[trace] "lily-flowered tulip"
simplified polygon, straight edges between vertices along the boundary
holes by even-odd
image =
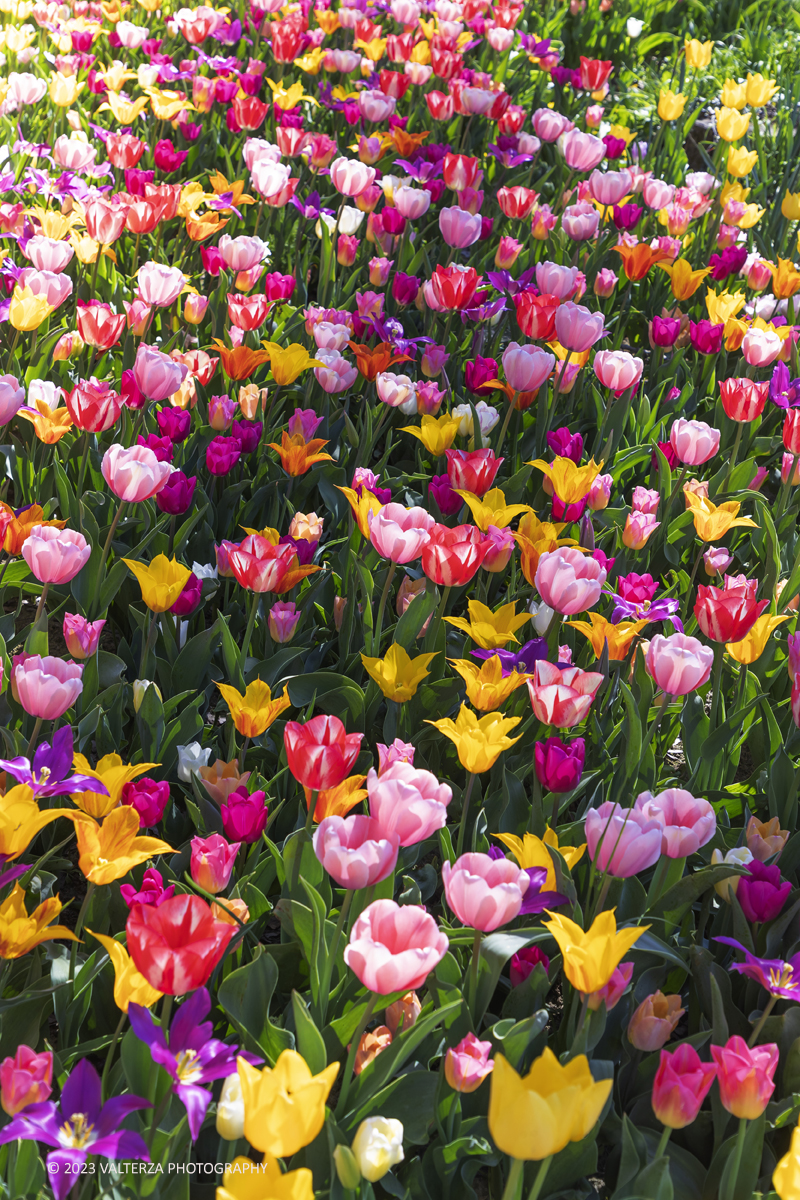
[[[15,883],[12,891],[0,905],[0,960],[11,960],[20,958],[42,942],[55,939],[79,940],[67,926],[50,924],[61,912],[63,907],[58,896],[45,899],[28,915],[25,903],[26,894],[19,884]]]
[[[436,657],[435,653],[424,653],[411,658],[403,646],[394,642],[383,658],[373,658],[362,654],[361,659],[367,674],[375,681],[386,698],[397,703],[405,703],[415,695],[419,686],[428,674],[431,661]]]
[[[521,717],[504,718],[500,713],[492,712],[479,718],[462,704],[455,722],[450,718],[425,722],[432,725],[455,744],[460,762],[469,773],[483,773],[491,769],[501,753],[514,745],[518,738],[508,738],[507,733],[519,724]]]
[[[516,632],[530,619],[529,611],[517,615],[515,603],[505,604],[495,612],[477,600],[469,599],[467,605],[469,619],[452,617],[444,617],[446,622],[463,631],[481,648],[489,650],[504,646],[509,642],[517,642]]]
[[[161,998],[162,993],[152,986],[137,969],[124,946],[112,937],[86,930],[102,945],[109,957],[114,969],[114,1001],[123,1013],[127,1013],[130,1002],[149,1009]]]
[[[75,825],[79,854],[79,866],[88,882],[100,885],[110,883],[125,876],[132,868],[161,853],[172,853],[174,848],[160,838],[139,836],[140,823],[138,814],[131,806],[122,805],[110,812],[101,825],[86,815]]]
[[[648,930],[649,926],[626,927],[618,930],[613,910],[600,912],[588,930],[584,932],[576,923],[559,914],[551,914],[550,920],[544,924],[557,943],[564,957],[564,971],[568,980],[576,990],[586,993],[596,992],[608,983],[615,969],[634,944]]]
[[[273,698],[269,685],[263,683],[259,678],[248,684],[244,695],[231,685],[221,684],[217,685],[230,711],[234,725],[238,732],[247,738],[255,738],[261,736],[286,709],[292,705],[286,687],[281,696]]]

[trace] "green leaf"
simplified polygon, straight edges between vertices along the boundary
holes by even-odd
[[[344,707],[348,709],[355,722],[363,715],[364,701],[364,694],[361,688],[347,676],[328,671],[319,671],[290,677],[286,682],[290,698],[294,706],[302,709],[315,699],[317,707],[323,711],[341,716]]]
[[[293,990],[292,995],[292,1002],[297,1046],[298,1050],[314,1075],[319,1074],[327,1065],[327,1054],[324,1041],[310,1013],[307,1005],[298,992]]]
[[[348,1096],[350,1111],[361,1109],[371,1096],[384,1086],[393,1076],[397,1075],[422,1043],[448,1016],[455,1015],[462,1005],[460,997],[417,1019],[414,1025],[394,1038],[389,1047],[382,1051],[361,1073],[354,1082]]]
[[[295,1039],[290,1032],[275,1025],[270,1020],[269,1013],[270,1003],[278,983],[278,968],[270,953],[259,947],[260,953],[249,963],[233,972],[223,980],[218,989],[218,1002],[227,1014],[245,1043],[245,1047],[255,1053],[262,1052],[273,1067],[282,1050],[293,1048]]]

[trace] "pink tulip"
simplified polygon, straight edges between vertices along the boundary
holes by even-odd
[[[634,488],[631,501],[633,510],[652,515],[656,515],[660,499],[660,495],[658,491],[640,486]]]
[[[375,169],[356,160],[350,160],[340,156],[330,163],[330,175],[333,185],[340,194],[353,198],[359,195],[374,182],[376,174]]]
[[[770,330],[749,329],[744,336],[741,347],[744,358],[749,365],[757,367],[763,367],[771,365],[779,357],[784,345],[783,339],[776,333]]]
[[[643,369],[643,360],[624,351],[602,350],[595,354],[593,365],[594,372],[601,383],[606,387],[617,392],[637,386],[641,378]]]
[[[696,798],[688,791],[678,788],[670,788],[654,796],[649,792],[640,793],[634,805],[645,817],[660,820],[663,826],[661,852],[670,858],[684,858],[694,853],[714,836],[717,824],[714,809],[707,800]]]
[[[38,271],[31,267],[27,267],[20,271],[17,282],[20,288],[30,288],[34,295],[44,297],[52,309],[58,308],[72,293],[72,281],[68,275],[46,271]]]
[[[662,1050],[654,1081],[651,1101],[654,1113],[661,1123],[671,1129],[681,1129],[693,1123],[717,1075],[717,1068],[714,1064],[702,1062],[696,1050],[689,1043],[685,1043],[672,1052]]]
[[[712,547],[703,554],[704,566],[706,574],[712,577],[720,573],[724,573],[733,560],[732,556],[726,548],[717,546],[718,547]]]
[[[389,767],[398,762],[405,763],[413,766],[415,754],[415,747],[410,743],[404,743],[400,738],[396,738],[389,746],[378,742],[377,747],[379,757],[378,776],[382,776]]]
[[[477,242],[480,237],[482,229],[482,217],[478,214],[473,215],[458,207],[451,207],[440,210],[439,217],[439,228],[447,245],[457,248],[466,248]]]
[[[6,1114],[13,1117],[28,1105],[46,1102],[52,1091],[53,1063],[53,1051],[37,1052],[24,1044],[17,1046],[14,1057],[7,1057],[0,1064],[0,1105]]]
[[[547,108],[542,108],[535,111],[532,116],[532,124],[536,133],[541,140],[547,142],[555,142],[563,134],[574,128],[574,123],[561,113]]]
[[[376,391],[381,402],[392,408],[399,408],[405,413],[411,414],[416,412],[416,386],[409,376],[387,371],[377,374],[376,379]]]
[[[681,999],[679,995],[665,995],[658,990],[644,999],[632,1015],[628,1025],[627,1035],[630,1042],[636,1049],[649,1053],[660,1050],[670,1038],[685,1011],[681,1006]]]
[[[663,836],[663,826],[661,820],[655,817],[649,817],[636,808],[623,808],[610,801],[605,801],[601,806],[587,810],[585,821],[585,834],[589,855],[597,870],[608,873],[616,878],[626,878],[636,875],[654,865],[660,859]]]
[[[555,296],[560,300],[565,300],[574,294],[578,281],[579,272],[577,267],[568,267],[546,261],[536,265],[536,279],[538,288],[542,294]]]
[[[188,367],[182,363],[175,362],[172,358],[153,347],[140,342],[133,368],[135,381],[141,393],[155,403],[165,400],[179,391],[188,374]]]
[[[302,615],[302,610],[298,610],[294,602],[276,602],[268,611],[268,624],[270,635],[273,641],[279,644],[285,644],[291,642]]]
[[[396,107],[396,101],[393,97],[385,95],[380,89],[366,89],[358,94],[358,109],[366,121],[375,124],[383,122],[393,115]]]
[[[576,241],[587,241],[595,236],[599,227],[600,215],[596,208],[587,202],[582,201],[565,209],[562,215],[562,227],[569,237]]]
[[[633,511],[627,516],[622,538],[624,546],[636,550],[642,549],[660,524],[653,515],[637,511]]]
[[[242,236],[232,237],[225,233],[219,238],[218,249],[227,267],[232,271],[239,272],[248,271],[262,262],[267,255],[267,248],[260,238],[252,236]]]
[[[12,681],[20,703],[27,713],[43,720],[54,720],[60,718],[73,704],[82,691],[82,680],[83,666],[51,656],[30,655],[12,665]]]
[[[601,172],[595,169],[589,177],[588,184],[589,190],[593,199],[605,207],[610,207],[619,204],[622,199],[632,191],[632,181],[630,173],[626,170]]]
[[[651,639],[645,661],[647,671],[661,690],[669,695],[685,696],[708,682],[713,664],[713,650],[695,638],[681,633],[674,633],[669,636],[657,634]]]
[[[467,853],[459,857],[453,864],[446,860],[441,870],[447,903],[461,923],[484,932],[490,932],[514,919],[519,913],[524,895],[530,883],[529,875],[507,858],[493,859],[483,853]]]
[[[120,500],[135,503],[151,498],[163,488],[173,471],[172,465],[167,462],[160,462],[153,451],[148,447],[140,445],[128,448],[116,443],[111,445],[104,455],[101,465],[102,474],[110,489]]]
[[[679,418],[673,422],[670,433],[670,445],[681,463],[691,466],[701,465],[716,455],[720,442],[720,431],[702,421]]]
[[[291,168],[285,164],[277,163],[266,158],[256,158],[251,169],[251,182],[254,190],[265,200],[276,200],[290,183],[291,177]]]
[[[348,324],[322,321],[313,326],[313,337],[318,350],[341,352],[352,337],[352,330]]]
[[[773,1043],[763,1044],[750,1048],[741,1036],[731,1036],[725,1046],[712,1045],[710,1049],[717,1068],[720,1097],[723,1107],[738,1119],[756,1120],[763,1113],[772,1095],[775,1086],[773,1077],[779,1061],[779,1047]]]
[[[59,241],[40,235],[35,235],[26,242],[24,253],[37,270],[58,273],[63,272],[74,256],[74,249],[69,242]]]
[[[323,867],[341,887],[352,890],[361,889],[386,879],[396,867],[399,845],[396,833],[386,834],[376,819],[362,815],[351,815],[346,818],[331,816],[324,819],[314,833],[313,842],[314,850]]]
[[[521,345],[512,341],[503,352],[502,361],[507,381],[516,392],[536,392],[551,375],[555,366],[555,356],[535,345]]]
[[[139,298],[149,305],[168,308],[181,294],[186,282],[182,271],[178,268],[170,267],[166,264],[149,261],[139,268],[137,275]]]
[[[588,507],[593,511],[601,511],[607,508],[610,501],[613,484],[613,476],[609,474],[601,474],[596,477],[592,484],[589,492],[587,498]]]
[[[585,672],[576,667],[557,665],[539,659],[534,665],[534,678],[527,683],[533,712],[542,723],[559,728],[570,728],[583,721],[605,676],[597,672]]]
[[[393,194],[394,205],[403,217],[411,221],[417,220],[426,214],[430,206],[431,200],[431,193],[425,190],[408,186],[399,186],[394,189]]]
[[[535,586],[543,600],[549,607],[562,614],[571,616],[592,608],[599,598],[606,579],[606,572],[597,560],[573,547],[562,547],[554,551],[541,553],[535,578]]]
[[[450,1087],[456,1092],[468,1094],[474,1092],[493,1069],[494,1061],[490,1056],[493,1044],[489,1041],[482,1042],[471,1031],[453,1048],[448,1049],[445,1058],[445,1077]]]
[[[64,133],[55,140],[52,152],[55,162],[64,169],[76,173],[81,173],[94,164],[97,152],[95,147],[85,142],[73,139]]]
[[[63,636],[69,653],[72,657],[83,660],[96,652],[101,634],[106,621],[102,619],[92,622],[87,621],[82,615],[65,613],[63,624]]]
[[[446,809],[452,798],[452,790],[448,785],[440,783],[431,772],[415,769],[409,762],[397,760],[376,776],[374,769],[369,770],[366,783],[369,796],[370,815],[378,821],[385,836],[396,835],[403,847],[415,844],[426,839],[446,824]]]
[[[7,424],[25,402],[25,390],[20,385],[16,377],[9,374],[0,375],[0,426]]]
[[[599,165],[606,155],[606,147],[602,140],[590,134],[586,134],[574,128],[560,135],[558,139],[558,149],[563,156],[569,169],[586,173]]]
[[[381,556],[395,563],[407,563],[419,557],[430,540],[430,533],[436,523],[427,511],[418,506],[407,508],[399,504],[391,502],[377,512],[368,514],[371,543]]]
[[[374,902],[363,911],[354,924],[343,958],[364,987],[381,995],[420,987],[447,952],[449,944],[447,936],[440,931],[435,920],[421,906],[407,905],[401,906],[391,900],[383,899]]]
[[[338,394],[352,387],[358,376],[358,370],[336,350],[327,350],[323,349],[316,352],[315,357],[324,366],[314,368],[314,375],[326,394]]]
[[[675,190],[674,186],[663,181],[652,178],[645,180],[642,189],[642,195],[646,205],[656,211],[664,208],[671,203]]]
[[[33,526],[22,548],[22,555],[34,575],[41,583],[58,585],[69,582],[78,574],[91,555],[91,547],[81,533],[70,529],[59,529],[54,526]]]
[[[191,841],[190,871],[193,880],[198,886],[215,895],[223,890],[229,883],[237,854],[241,844],[240,842],[229,843],[222,835],[215,833],[206,838],[194,837]]]
[[[618,276],[614,271],[609,268],[602,268],[596,275],[593,287],[594,294],[600,298],[607,298],[612,295],[618,282]]]
[[[633,963],[622,962],[614,970],[608,982],[601,988],[588,994],[588,1008],[592,1011],[598,1011],[604,1002],[607,1013],[616,1006],[631,983],[633,972]]]
[[[568,350],[575,353],[582,353],[590,349],[605,333],[603,313],[593,312],[583,306],[567,301],[555,311],[555,328],[559,342]]]

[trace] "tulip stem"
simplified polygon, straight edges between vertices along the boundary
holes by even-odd
[[[435,649],[436,642],[438,637],[439,631],[449,598],[451,590],[451,586],[446,586],[443,591],[441,599],[434,620],[426,638],[425,649]]]
[[[496,453],[499,455],[502,449],[503,443],[508,430],[511,418],[515,410],[516,398],[515,392],[514,402],[509,401],[507,411],[501,428],[497,445],[497,449]]]
[[[321,1024],[324,1025],[330,991],[332,976],[338,952],[338,948],[349,912],[353,896],[353,889],[346,889],[331,943],[327,956],[320,985],[320,1008]]]
[[[87,890],[78,914],[74,931],[76,938],[79,938],[83,927],[84,921],[87,916],[96,885],[91,882],[87,885]],[[78,941],[73,941],[71,945],[69,976],[69,983],[74,981]]]
[[[713,734],[715,730],[721,690],[721,678],[724,655],[724,642],[714,642],[714,660],[712,678],[712,692],[711,707],[709,717],[709,734]]]
[[[396,570],[396,563],[390,562],[380,599],[372,643],[372,654],[380,658],[380,647],[384,615],[388,597]]]
[[[475,779],[475,773],[471,773],[469,776],[463,798],[462,807],[462,811],[457,844],[456,856],[460,857],[462,853],[463,849],[469,805],[472,791]]]
[[[748,1047],[753,1049],[764,1025],[776,1003],[778,997],[772,994],[764,1010],[761,1014],[748,1041]]]
[[[657,1147],[655,1157],[657,1159],[663,1156],[670,1138],[672,1131],[671,1127],[665,1126]]]
[[[541,1161],[535,1180],[528,1195],[528,1200],[538,1200],[552,1161],[553,1154]]]
[[[523,1160],[512,1158],[508,1177],[505,1188],[503,1193],[502,1200],[518,1200],[521,1189],[521,1184],[523,1180],[524,1166]]]
[[[113,1036],[106,1057],[101,1082],[101,1096],[104,1100],[108,1092],[106,1087],[109,1073],[118,1041],[127,1017],[127,1012],[121,1012],[119,1021]]]
[[[34,632],[44,609],[44,608],[50,585],[49,582],[45,582],[39,600],[33,623]]]
[[[668,692],[663,692],[659,702],[659,706],[655,718],[648,731],[642,744],[640,756],[640,767],[644,760],[645,755],[655,737],[657,731],[671,697]]]
[[[126,501],[122,500],[112,521],[103,549],[94,592],[91,603],[89,613],[90,620],[95,616],[94,611],[101,587],[104,574],[105,565],[110,551],[113,537],[126,505]]]
[[[684,621],[688,618],[689,608],[691,601],[691,595],[694,582],[701,559],[703,555],[706,543],[702,541],[696,556],[688,586],[686,596],[686,607],[683,616]]]
[[[474,934],[470,968],[470,1008],[474,1009],[477,1002],[477,997],[480,959],[482,939],[482,931],[478,929],[474,929]],[[475,1012],[473,1010],[473,1017],[477,1020]]]
[[[346,1112],[346,1106],[350,1087],[352,1080],[356,1054],[362,1037],[370,1021],[379,998],[376,993],[371,993],[363,1015],[350,1044],[342,1081],[342,1086],[335,1113],[337,1119],[342,1117]]]
[[[721,491],[723,493],[727,492],[729,483],[736,463],[742,437],[744,426],[744,422],[737,422],[737,429],[726,476]]]
[[[247,655],[249,650],[255,623],[258,606],[261,597],[259,592],[254,591],[253,595],[253,599],[241,651],[242,674],[243,680],[245,675]]]
[[[27,749],[27,757],[31,761],[43,723],[43,717],[37,717],[35,723],[31,737]]]
[[[725,1190],[722,1200],[733,1200],[742,1157],[747,1126],[747,1118],[740,1118],[735,1147],[734,1147],[730,1169],[727,1175]]]

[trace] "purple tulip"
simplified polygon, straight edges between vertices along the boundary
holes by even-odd
[[[562,741],[557,735],[535,743],[534,756],[536,776],[543,788],[555,793],[569,792],[576,787],[580,781],[583,771],[585,759],[585,740],[579,737],[567,742]]]
[[[653,343],[657,346],[663,348],[671,348],[675,343],[680,333],[680,320],[667,317],[653,316],[651,324],[651,335]]]
[[[212,440],[207,448],[206,455],[206,466],[211,474],[217,476],[226,475],[238,461],[241,456],[242,449],[239,440],[234,437],[227,437],[219,435]]]
[[[524,895],[519,915],[537,915],[545,910],[564,905],[569,903],[568,897],[557,892],[551,891],[542,891],[547,877],[547,870],[542,867],[524,868],[530,880],[528,888]]]
[[[747,867],[748,874],[740,877],[736,895],[746,918],[752,923],[760,923],[774,919],[781,912],[792,889],[790,881],[781,881],[780,868],[776,865],[769,865],[753,860]]]
[[[568,427],[561,427],[555,431],[547,434],[547,444],[554,456],[569,458],[577,465],[579,465],[583,454],[584,440],[580,433],[571,433]]]
[[[150,1161],[148,1149],[140,1134],[118,1127],[134,1111],[153,1107],[147,1099],[133,1095],[114,1096],[103,1105],[100,1075],[85,1057],[75,1066],[62,1088],[60,1107],[53,1101],[35,1103],[26,1107],[0,1131],[0,1145],[12,1143],[18,1139],[38,1141],[54,1148],[47,1158],[47,1180],[57,1200],[65,1200],[81,1173],[89,1155],[97,1155],[117,1161]]]
[[[142,885],[138,892],[134,885],[128,884],[121,884],[120,889],[121,896],[130,910],[137,904],[150,905],[156,907],[172,897],[175,891],[175,885],[171,885],[165,889],[163,885],[163,878],[160,872],[154,868],[148,868],[144,873]]]
[[[54,733],[51,744],[43,743],[36,749],[32,764],[28,758],[22,756],[6,760],[0,758],[0,768],[13,778],[18,784],[23,784],[31,788],[35,797],[48,797],[88,791],[109,795],[107,788],[96,778],[80,774],[70,774],[73,762],[73,733],[70,726],[66,726]]]
[[[729,968],[757,981],[773,996],[800,1003],[800,954],[796,954],[789,960],[770,960],[757,957],[735,939],[728,937],[718,937],[714,939],[733,947],[745,956],[744,963],[731,963]]]
[[[502,649],[485,650],[481,649],[473,650],[471,656],[484,660],[496,657],[500,659],[503,677],[507,677],[514,671],[533,673],[536,661],[547,659],[548,645],[546,638],[534,638],[525,643],[517,653]]]
[[[709,264],[711,268],[711,275],[714,280],[720,282],[725,280],[732,274],[738,274],[745,262],[748,256],[747,248],[743,246],[730,246],[722,248],[721,253],[710,255]]]
[[[202,597],[202,582],[192,571],[183,589],[177,600],[171,607],[169,611],[177,617],[185,617],[194,612],[200,604]]]
[[[513,956],[510,963],[510,979],[512,988],[516,988],[527,979],[537,965],[541,964],[546,972],[549,972],[550,959],[536,945],[524,948]]]
[[[155,498],[158,506],[162,511],[171,515],[182,515],[191,507],[196,486],[196,476],[188,477],[180,470],[176,470],[169,477],[167,482],[157,494]]]
[[[625,205],[615,205],[613,209],[612,221],[617,229],[626,231],[632,229],[638,222],[643,211],[641,207],[634,204],[630,203]]]
[[[146,829],[155,826],[162,818],[170,799],[170,790],[169,783],[165,781],[157,781],[150,778],[143,778],[127,783],[122,787],[121,802],[134,808],[140,817],[140,828]]]
[[[724,323],[712,324],[709,320],[705,319],[696,323],[690,321],[690,339],[692,347],[700,353],[705,355],[720,354],[724,332]]]
[[[190,412],[177,408],[166,408],[158,411],[156,415],[158,426],[162,436],[167,437],[174,443],[181,443],[188,437],[191,427],[192,418]]]
[[[420,280],[417,276],[408,275],[398,271],[395,275],[392,284],[392,295],[398,305],[405,306],[415,303],[420,287]]]
[[[474,361],[469,361],[465,364],[464,381],[467,388],[470,392],[478,396],[487,395],[494,391],[493,387],[486,387],[487,382],[498,378],[498,365],[496,359],[477,356]]]
[[[458,512],[463,504],[462,500],[455,492],[450,484],[447,474],[433,476],[429,488],[429,493],[433,498],[443,516],[449,516]]]
[[[147,447],[152,450],[159,462],[171,462],[174,455],[174,446],[172,441],[169,436],[160,437],[155,434],[149,434],[145,437],[139,434],[138,441],[138,445]]]
[[[242,453],[248,455],[254,453],[257,449],[263,433],[263,422],[240,419],[233,422],[232,431],[233,436],[239,440],[241,444]]]
[[[268,811],[265,801],[265,791],[258,791],[248,794],[245,788],[241,787],[227,797],[221,807],[222,822],[225,835],[231,842],[237,841],[252,844],[259,840],[266,826]]]

